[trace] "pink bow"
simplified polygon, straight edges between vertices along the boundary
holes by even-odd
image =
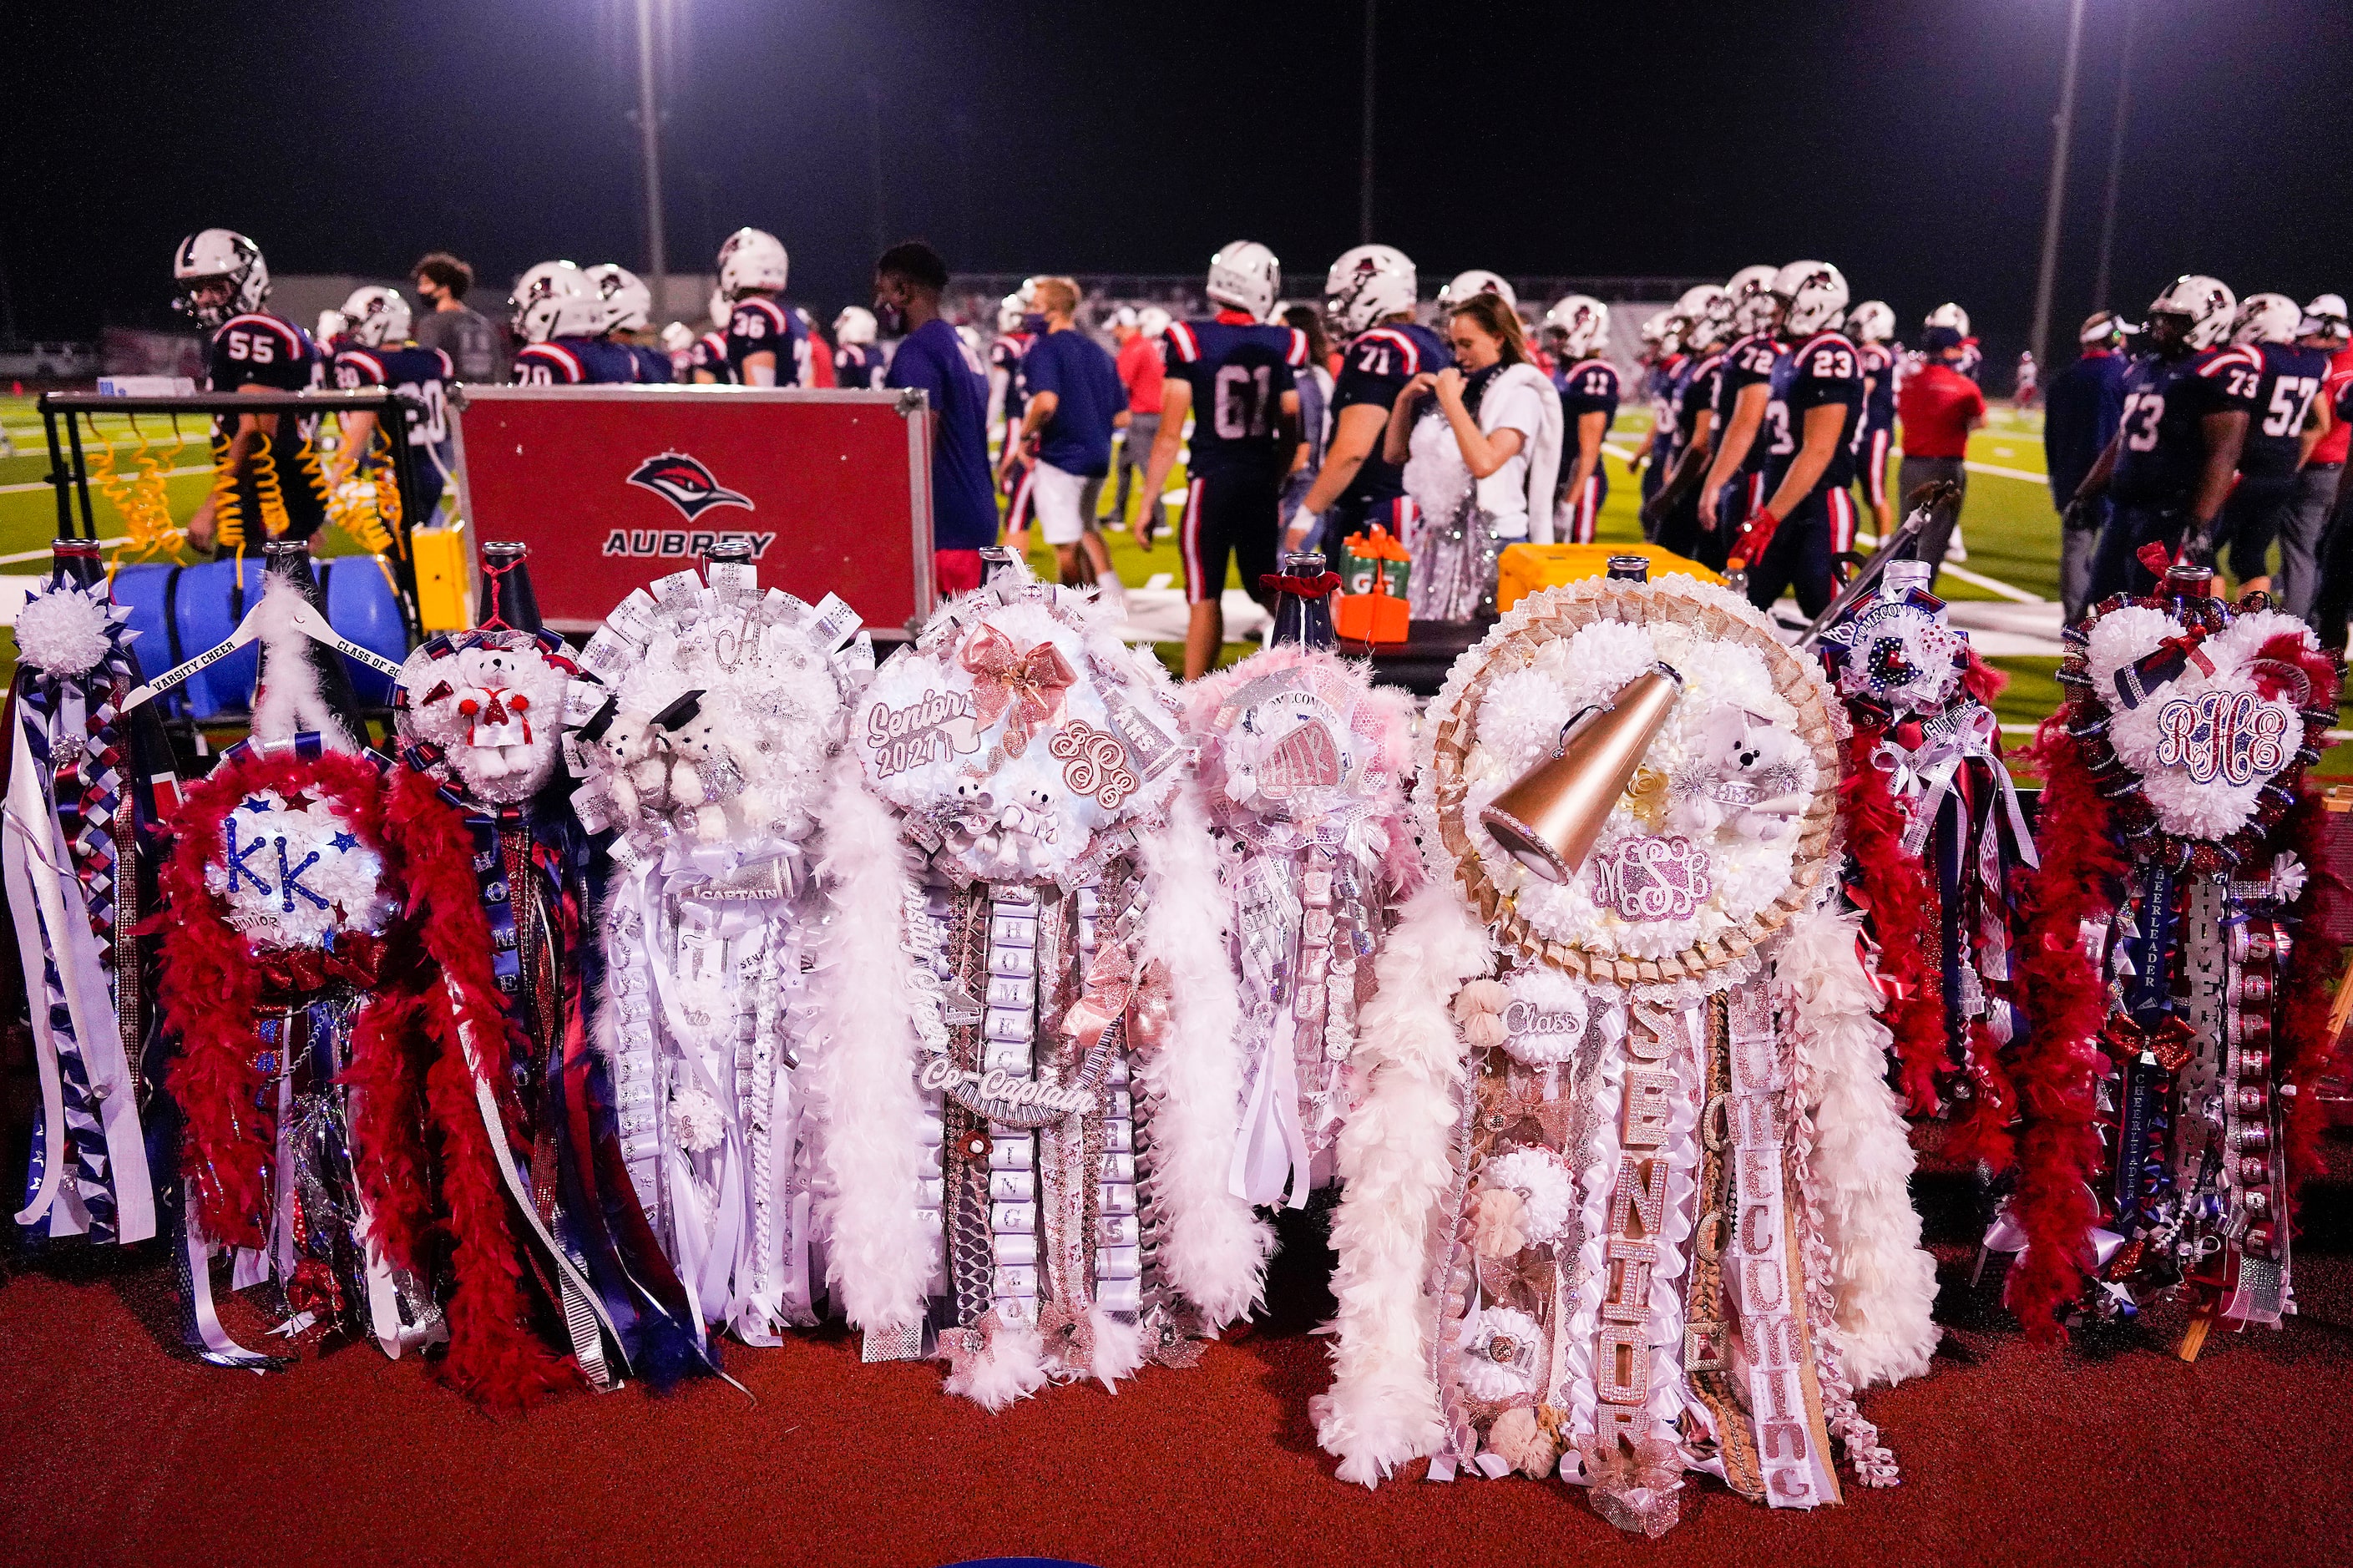
[[[1061,711],[1064,691],[1075,682],[1075,673],[1051,642],[1037,644],[1022,655],[1004,634],[984,625],[965,645],[960,658],[965,668],[976,677],[974,695],[978,723],[984,729],[1009,711],[1007,722],[1007,751],[1020,755],[1036,728],[1052,722]]]

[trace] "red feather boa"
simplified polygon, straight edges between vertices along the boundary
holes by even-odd
[[[2327,808],[2319,793],[2306,789],[2282,825],[2282,836],[2307,870],[2307,884],[2290,911],[2295,943],[2284,980],[2278,1081],[2295,1088],[2288,1107],[2284,1133],[2288,1194],[2292,1205],[2306,1179],[2327,1173],[2320,1147],[2330,1120],[2316,1091],[2345,1048],[2330,1033],[2331,989],[2343,969],[2343,947],[2328,936],[2324,913],[2352,891],[2330,866],[2327,840]]]
[[[471,868],[471,837],[427,778],[402,769],[387,786],[370,762],[332,752],[308,759],[287,752],[228,764],[189,794],[174,825],[179,839],[161,877],[169,905],[155,925],[164,937],[160,994],[166,1023],[181,1042],[165,1080],[186,1121],[184,1163],[195,1175],[200,1214],[209,1235],[247,1246],[263,1245],[267,1168],[275,1131],[255,1103],[265,1080],[254,1064],[256,1015],[263,1001],[263,970],[205,881],[205,865],[219,853],[221,821],[245,796],[262,789],[330,794],[362,839],[385,853],[387,880],[406,893],[403,919],[354,1030],[343,1082],[351,1091],[353,1170],[370,1207],[371,1237],[394,1261],[429,1276],[445,1246],[456,1283],[446,1310],[451,1337],[442,1373],[470,1399],[510,1409],[577,1378],[569,1359],[556,1357],[536,1336],[506,1192],[477,1093],[478,1073],[501,1096],[505,1025],[491,963],[491,936]],[[501,1135],[516,1136],[501,1097]],[[480,1043],[480,1060],[469,1063],[468,1040]]]
[[[275,1147],[275,1108],[258,1103],[266,1080],[254,1060],[259,1046],[255,1021],[263,999],[264,971],[245,939],[227,923],[224,903],[206,883],[206,864],[222,854],[222,823],[243,798],[262,789],[288,794],[299,789],[332,796],[354,833],[373,847],[381,843],[379,774],[364,760],[332,752],[307,760],[289,752],[228,764],[187,793],[173,822],[176,842],[158,878],[165,906],[144,929],[162,934],[158,993],[165,1022],[180,1041],[164,1079],[184,1119],[182,1167],[194,1180],[199,1218],[206,1233],[217,1241],[256,1247],[265,1245],[266,1168]]]
[[[2099,1211],[2091,1185],[2103,1163],[2103,1145],[2096,1125],[2096,1085],[2106,1066],[2097,1037],[2107,1013],[2105,993],[2093,956],[2084,952],[2082,923],[2110,919],[2127,861],[2109,833],[2108,813],[2064,724],[2070,708],[2064,707],[2042,725],[2032,752],[2045,773],[2038,835],[2042,869],[2025,887],[2019,977],[2031,1032],[2016,1056],[2013,1075],[2022,1122],[2014,1142],[2018,1171],[2015,1212],[2028,1239],[2008,1282],[2010,1303],[2032,1339],[2064,1338],[2060,1314],[2080,1291],[2092,1258],[2089,1235]]]
[[[1926,961],[1926,928],[1935,899],[1921,858],[1905,853],[1900,842],[1905,821],[1883,772],[1872,760],[1883,731],[1860,726],[1847,743],[1840,792],[1858,902],[1866,910],[1878,947],[1876,966],[1896,993],[1886,1012],[1898,1066],[1898,1082],[1910,1116],[1933,1115],[1938,1102],[1936,1076],[1950,1064],[1941,975],[1931,972]]]

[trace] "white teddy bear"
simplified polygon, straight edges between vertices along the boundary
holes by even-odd
[[[1804,751],[1799,740],[1759,716],[1728,705],[1712,713],[1703,729],[1698,764],[1686,778],[1676,780],[1678,799],[1669,814],[1672,826],[1694,837],[1705,837],[1725,825],[1746,839],[1769,840],[1781,837],[1809,805],[1809,795],[1800,786],[1799,764]]]
[[[458,668],[451,699],[457,712],[468,721],[466,742],[470,750],[472,769],[488,780],[527,772],[533,766],[530,697],[515,684],[521,677],[519,656],[499,647],[477,647],[462,649],[455,656]]]

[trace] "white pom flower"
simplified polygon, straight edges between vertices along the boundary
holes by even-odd
[[[1485,1402],[1500,1402],[1533,1392],[1537,1378],[1537,1363],[1543,1344],[1542,1329],[1533,1318],[1508,1308],[1490,1307],[1468,1318],[1461,1341],[1460,1383],[1471,1398]]]
[[[724,1139],[725,1124],[723,1110],[711,1095],[696,1088],[682,1088],[672,1094],[670,1109],[672,1133],[679,1145],[691,1153],[702,1153],[717,1148]]]
[[[79,677],[96,668],[107,658],[113,646],[111,607],[97,595],[65,586],[32,594],[19,610],[14,627],[20,659],[62,679]]]
[[[1572,1185],[1566,1167],[1556,1156],[1542,1148],[1522,1147],[1488,1160],[1480,1167],[1479,1181],[1485,1186],[1512,1188],[1524,1201],[1518,1223],[1529,1245],[1546,1245],[1557,1240],[1566,1229],[1575,1202]]]
[[[2274,858],[2270,874],[2275,897],[2283,903],[2292,903],[2300,897],[2308,880],[2308,871],[2293,851],[2283,851]]]

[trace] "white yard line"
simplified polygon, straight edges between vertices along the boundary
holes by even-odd
[[[2016,603],[2036,605],[2050,603],[2046,599],[2006,583],[1968,571],[1947,561],[1941,567],[1941,571]],[[1855,537],[1858,544],[1873,548],[1877,546],[1877,535],[1859,530]]]
[[[51,490],[54,487],[47,479],[0,485],[0,495]],[[201,464],[173,468],[162,471],[167,479],[212,472],[212,464]],[[119,470],[117,475],[128,480],[140,477],[134,473],[125,474]]]
[[[36,561],[49,561],[52,557],[52,551],[47,548],[28,552],[0,555],[0,565],[15,564]],[[126,536],[99,541],[99,548],[102,550],[117,550],[130,546],[134,542]]]

